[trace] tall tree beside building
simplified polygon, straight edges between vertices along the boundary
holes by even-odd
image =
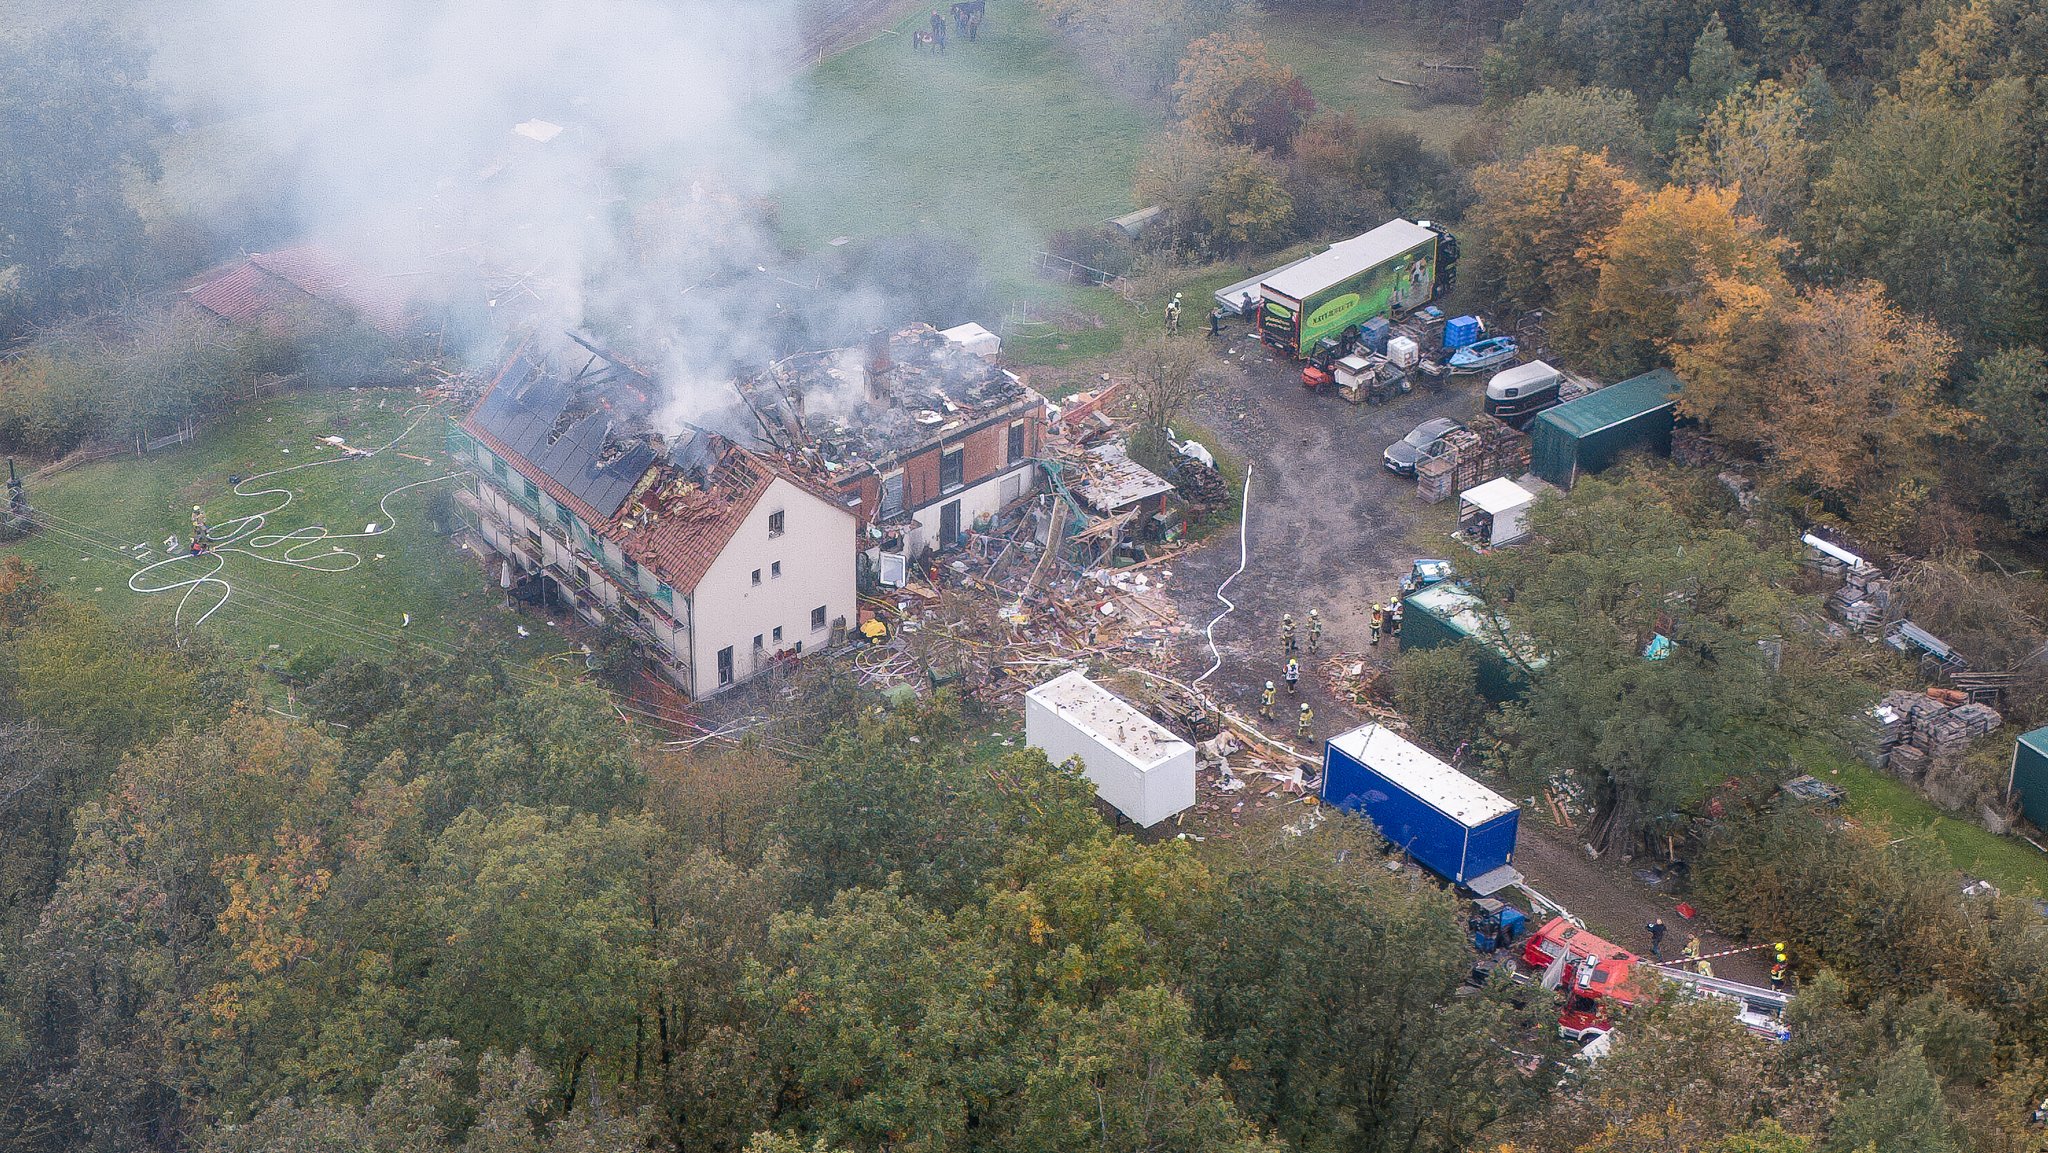
[[[1547,87],[1522,97],[1509,106],[1500,133],[1501,160],[1513,163],[1542,147],[1571,145],[1620,165],[1636,177],[1646,173],[1651,159],[1650,138],[1643,125],[1639,101],[1635,94],[1623,89],[1583,87],[1560,89]]]
[[[1597,288],[1587,311],[1565,318],[1572,323],[1559,335],[1562,342],[1581,351],[1599,371],[1617,377],[1641,371],[1660,359],[1679,330],[1681,317],[1697,309],[1715,281],[1730,280],[1781,287],[1785,282],[1779,263],[1790,245],[1766,233],[1757,219],[1737,214],[1735,190],[1669,186],[1629,204],[1601,247]]]
[[[1482,268],[1497,296],[1515,308],[1567,310],[1586,306],[1599,280],[1599,254],[1626,207],[1640,192],[1614,163],[1572,145],[1540,147],[1519,160],[1483,166],[1471,175],[1477,201],[1466,218],[1481,240],[1475,247],[1487,254]]]
[[[1753,81],[1756,71],[1742,61],[1718,12],[1711,15],[1692,48],[1685,77],[1678,82],[1671,94],[1658,103],[1652,118],[1653,139],[1660,155],[1669,156],[1675,148],[1695,135],[1706,115],[1728,97]]]
[[[1877,283],[1868,282],[1792,296],[1778,286],[1715,280],[1712,300],[1684,323],[1672,345],[1674,364],[1687,386],[1678,397],[1679,410],[1733,443],[1754,446],[1778,479],[1833,502],[1842,511],[1870,510],[1907,480],[1932,478],[1940,439],[1963,428],[1968,415],[1942,399],[1942,386],[1955,354],[1955,344],[1932,323],[1904,313]]]

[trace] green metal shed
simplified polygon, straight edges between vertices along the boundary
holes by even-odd
[[[1480,692],[1494,703],[1520,698],[1528,686],[1526,667],[1541,668],[1543,658],[1531,655],[1518,662],[1499,638],[1499,630],[1482,617],[1485,602],[1461,585],[1445,582],[1425,588],[1405,598],[1399,644],[1401,651],[1423,650],[1470,642]]]
[[[2048,830],[2048,726],[2024,734],[2018,738],[2014,752],[2008,791],[2008,800],[2017,793],[2025,816],[2037,826]]]
[[[1532,469],[1541,478],[1568,490],[1580,475],[1600,471],[1613,463],[1625,450],[1642,449],[1668,454],[1675,420],[1675,396],[1682,384],[1668,369],[1659,369],[1604,388],[1541,413],[1530,426]]]

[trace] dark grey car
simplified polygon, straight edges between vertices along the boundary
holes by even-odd
[[[1383,465],[1398,475],[1413,475],[1419,462],[1437,447],[1444,436],[1464,427],[1461,422],[1451,418],[1441,417],[1422,422],[1401,440],[1390,446],[1383,453]]]

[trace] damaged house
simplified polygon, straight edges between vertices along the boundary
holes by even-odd
[[[654,384],[646,375],[602,354],[594,354],[578,373],[563,373],[538,354],[523,348],[502,368],[479,403],[460,424],[454,450],[477,471],[475,494],[466,494],[488,543],[504,558],[504,581],[517,598],[572,609],[590,621],[615,625],[642,644],[655,668],[686,693],[701,698],[721,691],[783,660],[843,640],[855,613],[856,516],[847,499],[806,474],[801,463],[756,453],[711,432],[690,428],[668,438],[646,423]]]
[[[886,583],[900,583],[903,567],[928,550],[944,551],[961,543],[966,533],[1033,494],[1047,425],[1047,402],[994,360],[999,347],[994,336],[974,324],[942,333],[922,323],[872,337],[866,348],[796,355],[737,385],[766,444],[805,462],[857,511],[865,551]]]

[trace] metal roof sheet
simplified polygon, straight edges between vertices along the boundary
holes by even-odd
[[[2048,757],[2048,725],[2022,734],[2018,739],[2018,743],[2023,744],[2040,754]]]
[[[1339,242],[1326,251],[1272,273],[1263,283],[1264,288],[1297,300],[1303,300],[1358,273],[1433,240],[1436,234],[1410,221],[1396,219],[1357,237]]]
[[[1658,369],[1604,388],[1547,410],[1538,417],[1539,421],[1550,424],[1573,437],[1583,437],[1673,403],[1673,398],[1683,385],[1669,369]]]
[[[1432,807],[1470,828],[1517,810],[1517,805],[1383,726],[1370,723],[1329,739],[1330,746],[1368,767]]]

